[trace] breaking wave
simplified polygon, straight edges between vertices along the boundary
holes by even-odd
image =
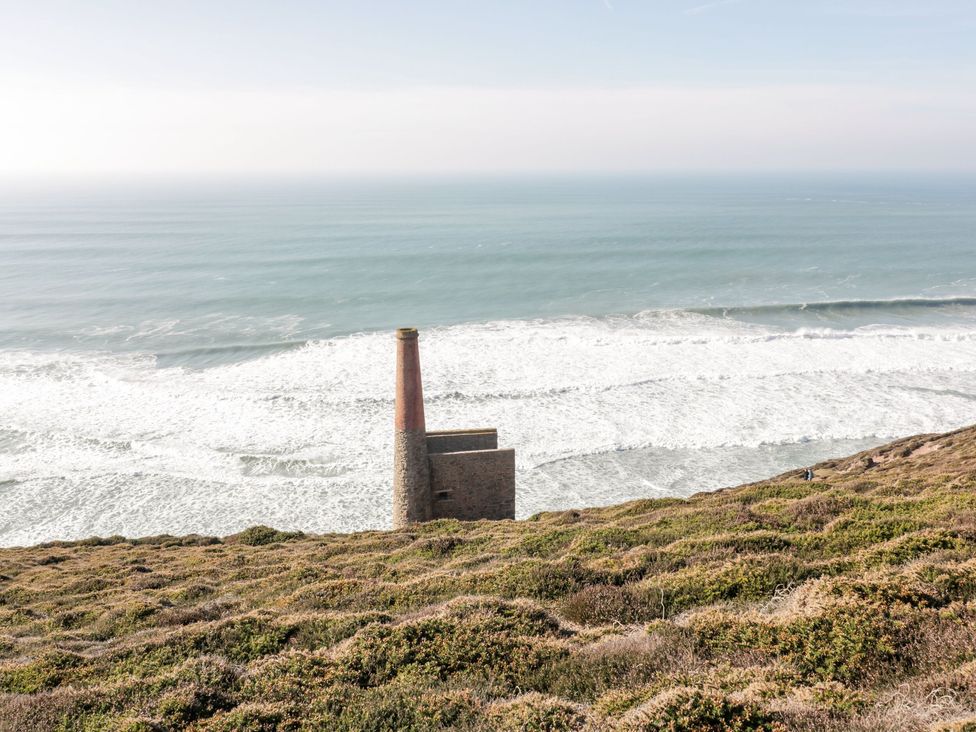
[[[783,304],[772,304],[726,307],[695,308],[690,311],[708,315],[725,315],[732,316],[742,314],[811,312],[822,312],[826,313],[860,311],[893,311],[915,309],[930,309],[960,307],[976,307],[976,297],[959,296],[942,298],[900,298],[873,300],[861,299]]]

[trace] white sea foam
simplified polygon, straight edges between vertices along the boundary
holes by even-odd
[[[705,315],[650,312],[628,317],[498,322],[431,329],[421,335],[428,427],[498,426],[502,443],[518,448],[519,517],[544,509],[609,503],[641,496],[681,494],[728,485],[897,436],[950,429],[972,422],[976,407],[976,329],[961,327],[778,330]],[[0,352],[0,544],[19,544],[100,534],[229,533],[258,522],[319,532],[388,526],[394,341],[384,332],[323,340],[249,361],[199,370],[160,367],[150,355]]]

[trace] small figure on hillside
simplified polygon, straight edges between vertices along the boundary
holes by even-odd
[[[813,480],[814,476],[814,472],[810,468],[806,468],[804,472],[804,480],[809,481]]]

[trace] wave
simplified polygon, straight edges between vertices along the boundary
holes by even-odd
[[[256,358],[271,353],[302,347],[308,344],[309,340],[286,339],[284,340],[255,343],[237,343],[191,347],[169,350],[157,350],[154,354],[161,367],[188,365],[201,368],[246,359]]]
[[[976,325],[784,329],[724,318],[672,311],[664,314],[482,323],[437,327],[421,333],[428,427],[435,429],[487,424],[498,427],[502,443],[517,448],[520,516],[566,505],[596,505],[644,495],[676,494],[740,482],[898,436],[952,429],[971,422],[976,389]],[[0,520],[0,545],[105,533],[141,534],[190,532],[226,534],[253,522],[316,531],[376,528],[388,525],[394,347],[390,333],[357,334],[296,344],[246,360],[199,369],[165,366],[150,354],[0,351],[0,489],[8,509]]]
[[[687,311],[710,316],[733,317],[737,315],[750,315],[792,313],[810,313],[853,312],[879,310],[894,311],[909,309],[937,309],[955,307],[976,307],[976,297],[958,296],[941,298],[921,298],[861,299],[775,304],[765,304],[721,307],[691,308]]]
[[[241,455],[237,457],[241,464],[241,473],[245,476],[325,477],[334,478],[348,473],[349,469],[336,460],[307,458],[293,456],[285,457],[270,455]]]
[[[331,342],[344,337],[359,335],[362,331],[295,315],[258,316],[229,314],[217,312],[186,319],[177,318],[150,320],[132,324],[89,326],[70,333],[70,347],[153,355],[161,367],[211,368],[299,348],[314,342]],[[726,320],[753,321],[779,326],[785,332],[808,327],[808,337],[846,337],[841,330],[819,336],[809,327],[827,324],[849,328],[860,325],[904,324],[907,320],[919,325],[952,321],[971,321],[976,315],[976,297],[955,296],[942,298],[917,297],[869,300],[847,300],[648,309],[636,313],[533,318],[516,321],[494,321],[494,327],[512,327],[513,323],[572,325],[590,321],[655,328],[665,338],[673,337],[674,332],[692,326],[705,332]],[[25,332],[8,333],[1,342],[20,348],[34,342],[38,348],[64,348],[61,336],[52,332]],[[479,327],[478,323],[467,322],[448,327]]]

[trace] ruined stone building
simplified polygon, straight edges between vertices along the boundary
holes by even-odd
[[[462,520],[493,519],[513,519],[515,510],[515,465],[513,449],[499,449],[496,429],[468,429],[430,432],[426,431],[420,367],[418,331],[410,327],[396,331],[397,347],[394,457],[393,524],[395,529],[412,523],[441,518],[454,518]]]

